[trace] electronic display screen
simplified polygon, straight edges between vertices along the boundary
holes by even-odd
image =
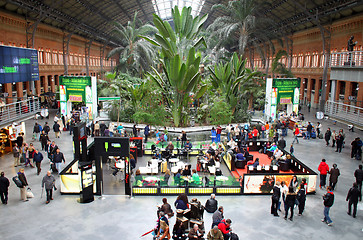
[[[20,48],[14,47],[4,46],[0,46],[0,84],[18,82],[35,81],[39,80],[39,74],[38,55],[37,50],[33,49]]]

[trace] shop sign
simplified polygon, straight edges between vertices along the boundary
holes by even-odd
[[[72,102],[82,102],[82,95],[69,95],[69,100]]]

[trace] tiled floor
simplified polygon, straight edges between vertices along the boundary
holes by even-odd
[[[124,196],[107,195],[102,198],[96,197],[94,202],[87,204],[79,204],[77,200],[78,196],[72,196],[60,195],[58,190],[55,194],[54,201],[45,206],[44,196],[41,200],[41,190],[40,183],[48,165],[46,159],[43,163],[43,171],[40,176],[36,176],[36,170],[28,168],[24,170],[35,197],[28,202],[21,202],[19,189],[11,182],[8,205],[0,205],[0,240],[35,239],[102,239],[135,240],[155,226],[156,214],[156,205],[161,203],[162,197],[136,197],[132,199]],[[341,154],[336,153],[331,147],[325,147],[324,140],[301,140],[299,144],[295,144],[295,156],[316,171],[321,158],[326,158],[329,166],[336,162],[341,173],[335,194],[335,201],[330,214],[334,224],[331,228],[319,220],[323,217],[322,195],[326,192],[318,189],[316,194],[307,197],[305,213],[300,217],[295,214],[294,222],[286,221],[281,217],[277,218],[270,215],[270,196],[242,196],[236,197],[217,196],[220,205],[225,207],[225,217],[233,220],[232,227],[241,239],[363,239],[363,210],[358,211],[356,220],[346,214],[348,204],[345,200],[347,192],[354,180],[353,173],[358,166],[359,162],[350,158],[350,142],[357,136],[362,136],[361,131],[349,133],[346,125],[333,125],[331,121],[325,119],[322,123],[324,131],[329,126],[337,130],[342,127],[346,132],[346,146]],[[65,155],[68,163],[72,158],[72,142],[69,133],[64,133],[56,141]],[[12,168],[12,156],[8,155],[0,157],[0,171],[4,171],[9,179],[16,174],[17,169]],[[28,120],[26,124],[28,132],[27,140],[30,140],[34,120]],[[204,216],[206,229],[210,229],[212,215],[206,212]],[[291,131],[287,139],[287,145],[292,142]],[[197,197],[204,204],[208,197]],[[173,203],[176,197],[169,197],[169,202]],[[170,220],[172,226],[175,222],[175,218]],[[152,239],[150,235],[142,239]],[[44,120],[38,121],[43,124]],[[36,147],[41,144],[35,143]],[[312,119],[308,114],[306,117]]]

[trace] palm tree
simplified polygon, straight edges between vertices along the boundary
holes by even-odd
[[[153,80],[162,91],[167,105],[170,109],[175,126],[179,126],[186,122],[187,105],[190,98],[190,93],[195,93],[194,100],[199,98],[207,91],[207,86],[201,84],[201,75],[199,71],[199,66],[201,61],[201,57],[197,50],[202,44],[206,45],[204,38],[199,36],[202,27],[207,18],[207,14],[202,17],[198,16],[194,18],[191,13],[191,7],[184,7],[180,14],[177,5],[172,11],[173,20],[175,25],[175,30],[173,30],[168,22],[163,20],[155,14],[153,16],[153,21],[158,30],[155,36],[155,40],[144,36],[143,38],[161,49],[160,58],[160,62],[163,72],[161,73],[156,69],[152,67],[153,72],[149,73],[149,77]]]
[[[126,26],[122,26],[119,22],[114,22],[114,28],[113,33],[120,38],[122,44],[115,48],[110,51],[107,57],[109,58],[115,55],[119,57],[119,63],[117,67],[118,71],[125,72],[130,72],[134,74],[140,73],[140,74],[144,71],[149,70],[154,63],[155,53],[155,48],[151,44],[140,37],[140,35],[147,35],[156,32],[157,30],[155,27],[149,24],[141,25],[140,20],[137,19],[137,12],[135,12],[134,17],[132,22],[129,21]],[[137,26],[142,25],[139,27]]]
[[[288,55],[286,51],[285,50],[281,50],[279,51],[278,51],[275,57],[272,62],[271,66],[272,74],[272,75],[274,79],[274,74],[277,73],[286,77],[294,77],[294,76],[290,70],[286,68],[286,66],[280,62],[280,61],[283,56],[287,57]]]
[[[250,34],[255,27],[256,26],[255,21],[256,17],[254,15],[256,8],[256,4],[254,0],[236,0],[232,1],[228,1],[228,5],[220,4],[214,5],[211,10],[215,10],[219,9],[225,12],[225,16],[218,17],[208,28],[207,30],[212,31],[220,40],[219,46],[228,39],[232,37],[238,36],[238,51],[239,55],[243,55]]]

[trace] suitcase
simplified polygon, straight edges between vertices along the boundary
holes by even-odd
[[[161,172],[164,173],[165,173],[165,172],[167,168],[167,161],[165,161],[161,163]]]
[[[215,175],[218,176],[222,176],[222,172],[221,169],[216,169]]]

